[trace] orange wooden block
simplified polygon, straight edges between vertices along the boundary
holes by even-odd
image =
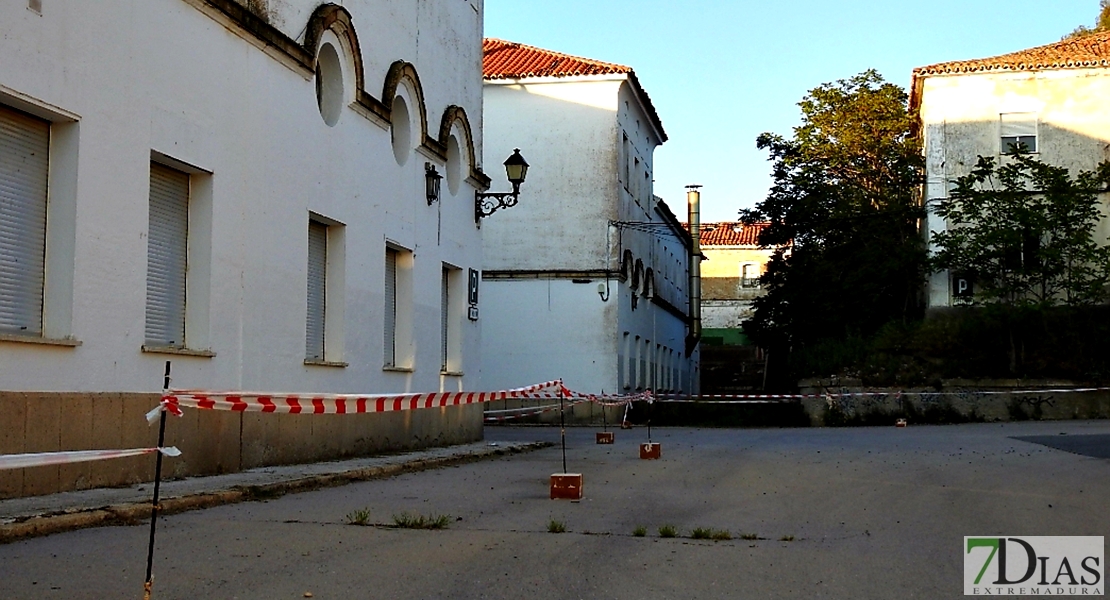
[[[614,432],[596,432],[596,444],[613,444],[615,439]]]
[[[559,474],[552,474],[550,480],[550,495],[551,499],[565,499],[578,500],[582,498],[583,494],[583,475],[576,473],[561,473]]]
[[[640,446],[640,459],[657,459],[661,458],[661,443],[642,443]]]

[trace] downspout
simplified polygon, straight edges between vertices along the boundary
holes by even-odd
[[[687,185],[688,219],[689,232],[692,240],[689,259],[689,301],[690,327],[686,342],[686,356],[690,356],[699,343],[702,333],[701,308],[701,288],[700,263],[702,258],[700,246],[700,185]]]

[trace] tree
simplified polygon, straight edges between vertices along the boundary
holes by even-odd
[[[979,157],[975,169],[959,180],[949,199],[938,205],[937,214],[948,221],[947,230],[932,234],[937,250],[931,261],[933,271],[948,270],[967,273],[975,282],[975,303],[1018,307],[1046,307],[1061,304],[1072,306],[1093,304],[1105,298],[1107,284],[1110,280],[1110,247],[1096,242],[1093,232],[1101,217],[1098,195],[1110,181],[1110,162],[1104,162],[1094,171],[1082,171],[1073,179],[1066,168],[1048,165],[1026,154],[1016,153],[999,166],[993,157]]]
[[[916,194],[921,180],[922,154],[912,131],[913,120],[907,110],[907,94],[901,87],[885,82],[877,72],[870,70],[853,77],[816,87],[799,103],[803,120],[790,139],[767,132],[757,138],[757,148],[769,151],[774,183],[767,197],[754,208],[740,211],[744,222],[770,221],[759,237],[760,246],[778,248],[761,280],[768,293],[754,302],[755,316],[743,325],[754,341],[765,347],[797,347],[823,340],[871,335],[889,321],[915,317],[920,309],[920,290],[926,255],[916,224],[923,215]]]
[[[1081,37],[1095,33],[1110,31],[1110,0],[1100,0],[1100,11],[1095,25],[1092,29],[1082,25],[1078,27],[1071,33],[1063,37],[1063,39],[1072,39]]]

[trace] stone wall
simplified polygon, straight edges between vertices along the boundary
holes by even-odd
[[[864,388],[858,380],[844,379],[809,380],[799,382],[800,394],[868,392],[879,395],[804,399],[803,404],[814,426],[834,424],[880,424],[904,416],[912,422],[950,422],[1027,420],[1100,419],[1110,417],[1110,391],[1066,391],[1085,387],[1072,382],[1060,381],[984,380],[944,380],[940,388],[926,387],[896,389]],[[1029,393],[1014,393],[1028,390],[1052,390]]]

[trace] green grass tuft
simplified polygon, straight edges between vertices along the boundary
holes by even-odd
[[[349,524],[365,526],[369,523],[370,513],[369,508],[360,508],[362,509],[357,509],[347,514],[346,518]]]
[[[663,538],[675,538],[678,534],[678,529],[674,525],[666,524],[658,528],[659,536]]]
[[[760,539],[757,533],[747,533],[745,534],[740,535],[740,539],[745,540],[756,540]]]
[[[549,533],[565,533],[566,529],[565,525],[562,521],[554,520],[554,519],[549,522],[547,529]]]
[[[794,541],[795,540],[795,536],[791,535],[785,535],[781,537],[779,541],[788,542]]]
[[[712,529],[706,528],[697,527],[692,530],[690,537],[693,539],[710,539],[712,533]]]
[[[633,535],[636,537],[645,537],[647,533],[647,528],[641,525],[636,527],[633,531]]]
[[[729,530],[717,530],[713,531],[711,535],[711,539],[718,541],[724,541],[731,540],[732,536]]]
[[[393,516],[393,522],[396,527],[410,529],[446,529],[450,521],[450,515],[415,515],[405,512]]]

